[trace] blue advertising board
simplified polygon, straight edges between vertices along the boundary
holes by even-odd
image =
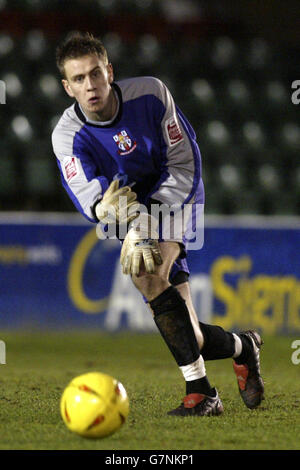
[[[0,218],[0,328],[99,328],[111,331],[130,329],[137,331],[156,331],[152,316],[140,295],[132,284],[130,277],[122,274],[119,261],[120,247],[118,240],[101,240],[97,238],[95,226],[72,214],[18,214],[2,214]],[[200,250],[188,252],[188,261],[191,273],[190,284],[196,310],[201,321],[218,324],[229,330],[235,330],[255,327],[270,334],[300,331],[300,266],[298,252],[300,244],[300,225],[298,219],[282,219],[246,218],[230,219],[205,217],[204,247]]]

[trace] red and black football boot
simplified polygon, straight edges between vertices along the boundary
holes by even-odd
[[[233,362],[234,371],[237,377],[238,385],[240,394],[246,406],[251,409],[258,407],[264,398],[264,383],[260,373],[260,349],[263,343],[263,342],[259,334],[254,331],[250,330],[239,334],[248,338],[251,342],[253,347],[248,359],[246,360],[244,364],[237,364],[235,360]]]
[[[223,405],[219,397],[216,389],[214,387],[215,396],[213,397],[197,393],[193,393],[189,394],[183,398],[183,402],[180,406],[175,409],[168,412],[168,415],[185,417],[188,416],[216,416],[222,414],[224,410]]]

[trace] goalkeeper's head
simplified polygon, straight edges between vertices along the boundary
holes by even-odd
[[[112,64],[108,60],[107,52],[101,41],[88,33],[71,33],[66,39],[57,49],[56,54],[56,59],[57,65],[62,75],[62,83],[66,92],[71,98],[75,98],[88,118],[95,121],[109,121],[115,115],[117,108],[117,99],[112,89],[112,85],[114,77]]]
[[[57,47],[56,52],[56,63],[62,77],[62,78],[66,79],[65,63],[69,60],[73,59],[77,59],[84,56],[92,55],[96,55],[104,64],[104,65],[108,65],[108,55],[106,50],[101,40],[95,37],[89,33],[73,32],[68,34],[64,41]]]

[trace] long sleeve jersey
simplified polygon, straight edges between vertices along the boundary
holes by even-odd
[[[113,179],[118,178],[122,185],[130,185],[137,194],[138,201],[147,206],[152,199],[167,205],[179,204],[183,205],[194,202],[204,203],[204,191],[201,175],[201,157],[194,130],[175,102],[168,89],[160,80],[153,77],[137,77],[115,82],[111,85],[118,97],[119,105],[118,112],[112,122],[106,123],[90,121],[86,118],[77,102],[65,110],[54,130],[52,136],[53,149],[57,159],[63,185],[77,209],[90,221],[97,222],[93,208],[96,202],[100,200]]]

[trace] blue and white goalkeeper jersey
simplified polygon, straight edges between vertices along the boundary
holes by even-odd
[[[118,113],[111,123],[91,122],[86,118],[77,102],[66,109],[54,130],[52,136],[53,149],[60,169],[63,185],[78,210],[92,222],[96,222],[93,208],[96,201],[100,200],[113,179],[119,178],[124,184],[132,184],[132,188],[137,194],[138,201],[147,206],[151,198],[167,205],[195,203],[204,204],[204,191],[201,175],[201,156],[196,140],[195,132],[188,121],[176,105],[167,87],[158,79],[151,77],[137,77],[116,82],[112,84],[119,101]]]

